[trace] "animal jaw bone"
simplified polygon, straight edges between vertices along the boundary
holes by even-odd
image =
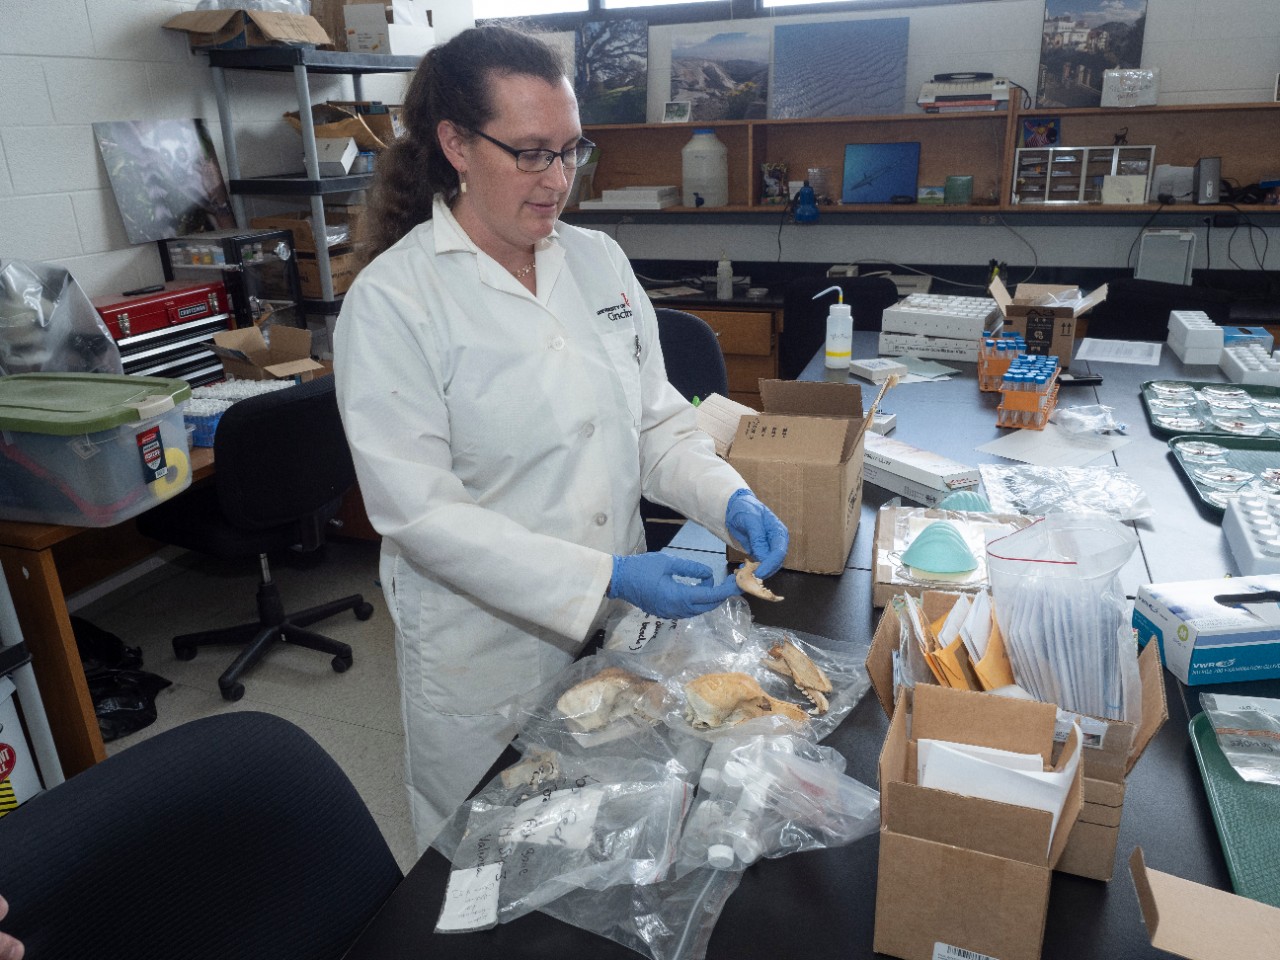
[[[805,723],[809,716],[797,705],[769,696],[749,674],[737,672],[703,674],[685,684],[686,704],[686,717],[693,726],[705,728],[734,724],[765,715],[781,715],[797,723]]]
[[[825,673],[801,650],[787,639],[770,648],[761,662],[770,670],[792,679],[795,685],[813,704],[818,714],[825,714],[830,706],[825,694],[833,692],[833,685]]]
[[[735,579],[738,586],[744,593],[774,602],[782,601],[784,597],[775,594],[765,586],[762,580],[754,574],[759,565],[759,561],[748,559],[735,571]]]

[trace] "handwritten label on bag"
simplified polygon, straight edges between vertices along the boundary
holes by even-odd
[[[499,892],[502,867],[502,862],[495,862],[476,867],[451,871],[445,895],[445,899],[435,932],[468,932],[489,929],[497,924]]]

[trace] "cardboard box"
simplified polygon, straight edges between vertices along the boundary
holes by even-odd
[[[435,34],[426,0],[391,0],[385,4],[348,3],[343,10],[346,32],[347,49],[351,51],[383,54],[421,56],[435,44]]]
[[[1140,585],[1134,607],[1133,624],[1141,646],[1155,640],[1166,668],[1185,684],[1223,683],[1280,677],[1280,605],[1273,601],[1247,605],[1230,598],[1252,593],[1280,590],[1280,575],[1260,575],[1232,578]]]
[[[295,211],[256,217],[249,220],[252,227],[271,230],[287,229],[293,233],[294,252],[314,254],[317,250],[310,211]],[[350,246],[354,241],[355,216],[351,211],[325,207],[326,232],[330,236],[325,245],[328,249]]]
[[[860,388],[854,384],[771,380],[759,380],[764,412],[740,420],[726,459],[738,470],[756,495],[774,511],[790,530],[790,544],[783,566],[791,570],[839,575],[844,570],[857,529],[860,513],[863,464],[863,443],[868,420],[864,418]]]
[[[334,295],[345,293],[350,287],[359,270],[359,255],[354,251],[339,253],[330,253],[329,261]],[[298,271],[300,289],[303,296],[311,298],[323,298],[318,264],[315,258],[299,255],[295,259]]]
[[[1079,819],[1055,869],[1065,873],[1100,880],[1109,880],[1113,873],[1127,775],[1169,715],[1160,661],[1149,648],[1139,655],[1138,665],[1142,691],[1142,713],[1138,723],[1061,712],[1054,739],[1060,745],[1065,742],[1069,717],[1078,721],[1085,736],[1082,757],[1083,791]],[[894,686],[893,657],[899,642],[899,619],[892,605],[887,604],[878,624],[865,662],[869,677],[886,716],[894,716],[895,702],[902,700]],[[944,617],[955,601],[957,594],[928,590],[921,596],[925,615],[932,622]]]
[[[978,469],[959,463],[948,458],[913,446],[902,441],[878,435],[867,437],[865,445],[865,467],[864,480],[914,500],[926,506],[935,506],[944,498],[957,490],[974,489],[979,485],[981,477]]]
[[[188,34],[190,49],[195,50],[220,49],[244,49],[280,45],[310,45],[332,47],[332,41],[319,22],[312,17],[287,13],[230,9],[186,11],[171,18],[162,25],[165,29],[177,30]]]
[[[300,381],[310,380],[324,366],[311,358],[311,333],[304,329],[275,325],[271,330],[269,344],[259,327],[246,327],[214,334],[211,350],[220,358],[228,378],[258,380],[295,378]]]
[[[330,105],[348,112],[363,121],[365,125],[379,141],[388,145],[405,133],[402,104],[385,104],[380,101],[327,101]]]
[[[380,151],[386,148],[390,141],[382,138],[370,126],[368,116],[357,114],[346,106],[331,102],[313,105],[311,112],[316,138],[337,138],[349,136],[354,139],[360,151]],[[300,111],[290,111],[283,114],[284,119],[297,131],[301,132]]]
[[[318,170],[320,176],[342,176],[348,174],[359,152],[355,139],[348,136],[335,138],[325,137],[316,139]]]
[[[1078,288],[1069,286],[1046,284],[1018,284],[1012,297],[997,275],[990,284],[989,291],[998,304],[1004,317],[1007,331],[1021,334],[1025,338],[1028,354],[1058,355],[1062,369],[1068,367],[1073,354],[1076,320],[1107,298],[1108,286],[1103,285],[1078,301],[1069,305],[1053,306],[1037,302],[1048,296],[1065,295]]]
[[[1005,535],[1035,522],[1035,517],[1021,515],[968,512],[962,514],[934,508],[885,505],[877,511],[873,550],[873,607],[883,608],[896,596],[907,594],[921,598],[928,590],[971,593],[989,588],[984,545],[993,536]],[[901,561],[901,554],[920,531],[937,520],[952,520],[961,532],[978,562],[978,568],[965,574],[934,574],[928,583],[921,583]]]
[[[1052,765],[1056,709],[1051,705],[926,685],[917,686],[911,706],[904,697],[895,710],[880,758],[881,824],[873,950],[908,960],[934,960],[938,944],[956,948],[946,956],[963,956],[962,950],[1001,960],[1037,960],[1041,954],[1052,871],[1066,848],[1082,803],[1082,772],[1078,765],[1055,831],[1050,812],[918,786],[916,778],[918,740],[934,739],[1041,755],[1047,771],[1065,769],[1069,753]]]
[[[1129,857],[1129,866],[1144,921],[1153,946],[1191,960],[1273,960],[1280,937],[1280,909],[1221,890],[1208,887],[1148,868],[1141,849],[1137,847]]]

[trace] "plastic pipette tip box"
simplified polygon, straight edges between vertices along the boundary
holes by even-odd
[[[909,373],[907,366],[899,361],[883,357],[857,358],[850,361],[849,370],[851,374],[871,381],[879,384],[894,375],[904,377]]]
[[[1241,575],[1246,576],[1280,573],[1280,497],[1246,495],[1235,498],[1228,502],[1224,515],[1222,528],[1233,558]]]

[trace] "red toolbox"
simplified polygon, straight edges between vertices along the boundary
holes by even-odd
[[[170,281],[160,291],[128,297],[103,296],[92,301],[119,347],[125,373],[183,379],[195,386],[223,379],[222,363],[208,348],[214,333],[235,327],[224,282],[217,280],[212,282]]]

